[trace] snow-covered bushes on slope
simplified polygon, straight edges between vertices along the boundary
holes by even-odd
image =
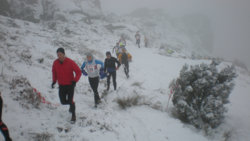
[[[8,0],[1,0],[0,3],[1,1],[0,10],[0,15],[4,15],[5,16],[9,15],[10,11],[10,7],[8,2],[6,1]]]
[[[206,64],[202,64],[188,67],[188,65],[183,66],[179,77],[170,84],[170,87],[173,91],[173,98],[172,100],[178,117],[183,121],[189,123],[193,125],[197,128],[206,130],[211,128],[215,128],[219,126],[222,122],[224,117],[224,114],[227,110],[224,105],[229,102],[229,96],[234,86],[233,80],[236,76],[233,66],[229,66],[223,69],[219,72],[217,69],[219,63],[213,61],[210,65]]]
[[[45,132],[46,133],[31,133],[31,136],[33,140],[38,141],[56,141],[53,139],[53,135],[49,133]]]
[[[39,108],[41,101],[41,99],[38,94],[34,92],[33,88],[32,88],[30,83],[26,78],[22,77],[15,77],[10,83],[11,94],[13,95],[13,99],[19,102],[23,107],[28,109],[31,108]]]
[[[23,0],[19,1],[15,0],[1,0],[0,11],[0,15],[7,16],[9,16],[13,18],[20,19],[32,22],[37,23],[44,21],[50,21],[57,20],[62,21],[64,22],[69,20],[68,18],[72,17],[73,15],[77,15],[82,18],[91,20],[92,19],[101,19],[102,17],[101,5],[100,0]],[[74,19],[75,17],[71,18]]]
[[[116,101],[120,107],[122,109],[126,109],[126,108],[134,106],[139,105],[139,101],[141,98],[141,96],[137,95],[133,95],[135,96],[120,98],[119,97]]]
[[[56,4],[49,0],[43,0],[42,2],[41,0],[42,13],[41,11],[40,19],[45,20],[43,21],[53,20],[53,19],[55,15],[56,9],[53,7],[57,7],[54,5]]]
[[[153,99],[140,95],[138,95],[136,91],[133,92],[136,94],[124,97],[120,97],[116,99],[117,104],[118,104],[121,109],[125,109],[136,106],[147,106],[153,109],[161,111],[163,110],[162,103],[158,101],[153,101]]]

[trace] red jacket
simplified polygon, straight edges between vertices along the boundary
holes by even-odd
[[[58,84],[61,85],[71,85],[72,83],[72,81],[78,82],[81,76],[81,71],[77,64],[72,60],[66,57],[63,62],[62,64],[59,60],[60,59],[57,59],[54,61],[52,69],[53,81],[54,82],[58,81]]]

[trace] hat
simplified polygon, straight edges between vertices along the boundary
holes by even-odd
[[[86,57],[90,56],[93,57],[92,53],[88,52],[87,54],[86,52]]]
[[[109,55],[111,56],[111,52],[109,51],[107,51],[106,54],[106,56]]]
[[[88,61],[88,57],[91,57],[91,60],[95,59],[94,58],[92,54],[93,53],[88,52],[87,54],[86,52],[86,58]]]
[[[65,54],[65,50],[62,48],[58,48],[57,51],[57,53],[61,52],[61,53]]]

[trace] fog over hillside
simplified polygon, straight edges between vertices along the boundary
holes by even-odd
[[[232,61],[236,59],[242,61],[250,67],[250,63],[249,62],[250,58],[248,54],[250,51],[250,15],[249,17],[250,9],[250,1],[246,0],[241,0],[237,1],[231,0],[223,0],[219,1],[213,0],[188,0],[190,1],[182,0],[153,0],[155,1],[147,0],[125,0],[127,1],[119,0],[106,0],[101,2],[105,11],[113,12],[119,14],[126,14],[139,8],[144,7],[155,9],[161,8],[167,11],[172,17],[178,16],[182,16],[190,14],[199,14],[203,15],[208,16],[211,21],[213,25],[213,36],[214,34],[213,47],[214,51],[213,52],[215,56],[227,58],[225,59]]]

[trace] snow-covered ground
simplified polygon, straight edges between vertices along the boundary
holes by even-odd
[[[48,136],[51,136],[50,140],[61,141],[166,141],[181,141],[185,140],[190,141],[226,140],[224,136],[228,133],[231,137],[229,140],[245,141],[250,140],[250,115],[249,106],[250,76],[244,70],[237,68],[238,77],[236,79],[236,85],[231,95],[230,99],[231,103],[227,106],[229,109],[224,123],[215,132],[213,137],[207,137],[201,132],[173,117],[169,111],[167,112],[167,103],[169,95],[169,90],[168,86],[172,79],[178,77],[179,72],[184,64],[189,64],[210,63],[210,60],[196,60],[168,57],[160,55],[158,50],[154,48],[137,48],[133,40],[128,40],[127,45],[127,49],[133,56],[133,60],[130,64],[130,78],[126,79],[122,66],[117,73],[118,90],[114,91],[111,83],[111,90],[105,98],[99,108],[93,108],[94,104],[94,98],[86,77],[82,76],[76,87],[75,94],[77,121],[74,125],[69,123],[71,117],[68,111],[68,106],[59,105],[58,88],[51,89],[51,69],[53,61],[56,57],[56,48],[63,46],[66,50],[66,55],[76,61],[79,67],[85,58],[84,54],[88,51],[93,51],[97,59],[104,60],[105,52],[111,49],[119,37],[115,34],[111,34],[102,27],[103,23],[100,22],[93,25],[79,25],[70,24],[66,26],[57,26],[57,31],[50,30],[43,26],[17,20],[14,20],[0,16],[0,31],[1,35],[0,52],[0,58],[1,62],[0,67],[0,88],[4,101],[3,120],[8,126],[13,140],[24,141],[29,141]],[[29,81],[32,87],[37,89],[47,101],[50,101],[54,105],[41,104],[39,109],[33,108],[28,109],[21,106],[20,101],[14,100],[15,96],[19,94],[17,90],[10,89],[9,83],[19,76],[23,76]],[[141,95],[140,104],[126,109],[121,109],[116,101],[119,98],[124,98],[135,95]],[[101,80],[99,87],[99,92],[101,96],[105,88],[106,80]],[[74,32],[71,34],[64,34],[65,27]],[[174,106],[170,101],[169,110]],[[43,62],[38,62],[43,58]],[[0,140],[4,140],[1,135]]]

